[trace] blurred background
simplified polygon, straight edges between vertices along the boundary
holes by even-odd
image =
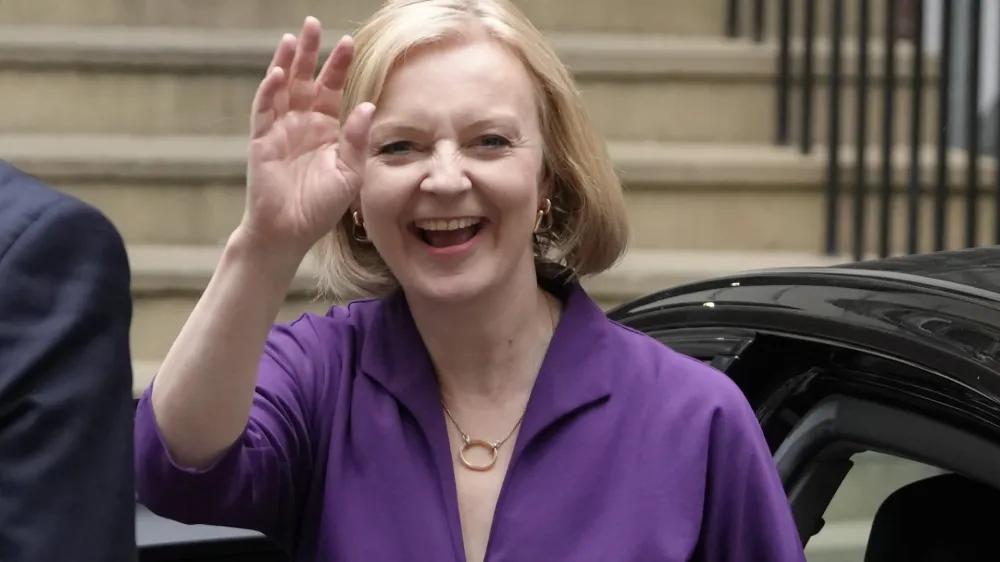
[[[616,269],[586,282],[593,295],[606,307],[669,285],[744,269],[835,263],[889,255],[996,244],[1000,234],[997,218],[998,84],[1000,77],[1000,1],[966,0],[514,0],[549,37],[578,80],[594,120],[607,139],[625,185],[632,221],[631,251]],[[251,99],[282,31],[297,32],[305,15],[316,15],[325,24],[327,48],[377,8],[377,0],[2,0],[0,12],[0,157],[103,209],[124,233],[132,261],[136,302],[133,336],[137,388],[144,387],[210,276],[222,244],[242,213],[245,138]],[[873,511],[891,491],[934,470],[914,463],[870,454],[861,457],[827,514],[827,527],[809,544],[809,562],[861,562]],[[324,311],[330,304],[314,301],[310,262],[305,264],[280,317],[288,320],[307,310]]]

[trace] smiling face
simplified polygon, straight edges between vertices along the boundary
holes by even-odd
[[[541,182],[543,163],[543,140],[534,85],[521,60],[487,37],[450,40],[414,51],[391,73],[379,98],[370,137],[370,149],[360,201],[366,233],[407,293],[441,301],[457,301],[473,298],[520,275],[535,281],[532,234],[542,198],[549,196]]]

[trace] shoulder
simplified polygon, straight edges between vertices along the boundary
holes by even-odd
[[[292,321],[274,324],[267,344],[273,349],[299,348],[310,353],[316,353],[321,349],[329,349],[332,344],[354,336],[361,335],[367,330],[377,313],[380,303],[377,299],[363,299],[344,304],[331,305],[324,315],[311,312],[304,313]]]
[[[619,371],[619,382],[625,386],[648,392],[653,396],[666,392],[675,395],[679,394],[708,399],[713,397],[724,402],[742,398],[742,393],[733,381],[725,374],[695,358],[680,353],[648,335],[609,320],[609,338],[617,360],[629,368]]]
[[[94,211],[91,207],[79,200],[49,186],[40,179],[0,160],[0,215],[4,220],[0,224],[10,224],[9,220],[19,217],[34,218],[44,215],[52,209],[87,210]]]
[[[349,387],[357,371],[361,347],[370,323],[379,306],[379,300],[363,300],[344,305],[334,305],[324,314],[306,313],[289,322],[274,323],[266,340],[258,372],[257,393],[274,399],[279,396],[293,397],[312,418],[336,406],[344,395],[344,387]]]
[[[649,336],[609,320],[609,332],[615,361],[619,366],[615,372],[614,388],[635,408],[640,408],[656,419],[654,424],[681,423],[689,430],[699,428],[706,433],[756,431],[759,426],[751,407],[739,386],[724,373],[692,357],[680,353]]]
[[[48,186],[40,179],[16,167],[5,161],[0,160],[0,208],[7,210],[16,210],[44,207],[46,203],[69,197]]]
[[[74,256],[80,257],[76,252],[90,248],[100,248],[115,254],[111,257],[125,258],[124,243],[120,234],[107,217],[98,209],[76,198],[52,188],[40,180],[0,160],[0,262],[9,252],[17,250],[29,255],[39,251],[66,252],[61,259]]]
[[[325,314],[305,313],[291,321],[274,324],[265,345],[265,354],[286,371],[300,376],[312,372],[342,371],[347,363],[353,362],[380,305],[380,300],[366,299],[331,306]]]

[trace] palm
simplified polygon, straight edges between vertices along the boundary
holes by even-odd
[[[251,143],[248,173],[253,190],[249,195],[248,203],[255,217],[268,219],[276,234],[284,234],[295,238],[304,237],[324,228],[328,230],[334,226],[335,218],[343,213],[352,196],[352,186],[338,167],[336,149],[340,131],[339,122],[310,113],[294,112],[279,118],[265,135]],[[337,206],[345,206],[337,214]]]
[[[245,221],[262,237],[307,247],[334,228],[338,219],[344,215],[360,188],[363,163],[362,144],[370,118],[369,108],[358,111],[342,126],[339,114],[340,91],[352,53],[351,41],[343,41],[337,46],[317,78],[313,79],[319,47],[319,23],[310,19],[304,27],[302,37],[298,42],[286,37],[278,47],[268,75],[262,82],[255,101],[248,161],[248,189]]]

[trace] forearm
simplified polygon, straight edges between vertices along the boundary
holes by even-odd
[[[261,356],[269,332],[284,301],[302,257],[296,253],[265,251],[257,248],[238,232],[230,237],[215,273],[165,358],[154,380],[151,397],[157,424],[169,450],[177,462],[190,467],[204,467],[211,463],[242,434],[250,414]]]

